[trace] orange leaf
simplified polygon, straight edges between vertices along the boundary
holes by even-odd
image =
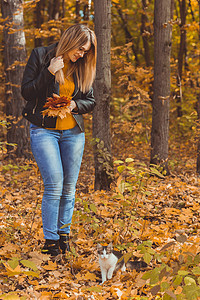
[[[17,265],[17,267],[13,269],[8,265],[9,264],[5,262],[5,263],[2,264],[5,266],[7,273],[8,276],[12,276],[17,275],[21,273],[21,270],[19,265]]]
[[[57,265],[56,262],[48,261],[48,265],[41,266],[46,270],[53,270],[57,269]]]
[[[47,101],[44,106],[46,109],[43,111],[42,112],[43,116],[47,116],[52,117],[58,116],[62,119],[68,115],[66,114],[71,112],[69,108],[70,103],[71,101],[71,97],[61,96],[61,97],[55,94],[53,94],[53,97],[51,97],[47,98]]]
[[[93,273],[87,272],[84,277],[85,280],[93,280],[93,281],[97,279],[96,275]]]

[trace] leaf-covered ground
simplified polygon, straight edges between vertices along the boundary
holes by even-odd
[[[147,168],[149,157],[149,147],[147,142],[138,138],[141,130],[140,126],[131,127],[123,123],[113,125],[112,134],[114,160],[118,161],[115,165],[115,179],[110,192],[93,190],[94,177],[93,158],[91,141],[91,128],[86,133],[87,142],[77,188],[76,203],[71,232],[71,253],[54,261],[47,256],[40,253],[43,242],[43,237],[41,215],[42,183],[35,161],[16,160],[14,161],[2,160],[0,167],[0,191],[2,200],[0,204],[1,230],[0,254],[1,258],[0,271],[0,299],[142,299],[200,299],[200,259],[198,253],[200,249],[200,228],[199,224],[200,192],[199,186],[200,180],[195,173],[195,145],[184,143],[179,140],[170,144],[170,165],[172,173],[170,177],[155,176]],[[144,270],[128,270],[123,273],[119,270],[111,279],[101,285],[101,277],[96,248],[98,242],[108,244],[111,240],[117,249],[123,251],[126,257],[132,254],[134,259],[144,259],[148,264],[148,268]],[[87,127],[91,127],[91,123],[87,121]]]

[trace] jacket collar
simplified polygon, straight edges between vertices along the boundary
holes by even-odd
[[[48,64],[53,57],[54,57],[56,52],[56,48],[58,44],[58,42],[56,43],[49,45],[51,46],[45,47],[46,49],[46,55],[44,60],[45,64]]]

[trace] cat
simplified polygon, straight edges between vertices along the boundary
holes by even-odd
[[[119,270],[120,268],[122,272],[126,271],[126,268],[134,269],[138,269],[147,267],[147,264],[143,261],[129,261],[125,264],[123,257],[123,254],[118,251],[114,250],[111,241],[111,243],[106,246],[103,246],[99,244],[97,244],[97,250],[99,258],[99,262],[101,271],[102,281],[102,285],[107,279],[111,279],[113,275],[113,272]]]

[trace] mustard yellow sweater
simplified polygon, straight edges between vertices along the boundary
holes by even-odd
[[[55,129],[58,130],[65,130],[69,129],[74,128],[77,124],[72,114],[69,113],[68,112],[66,117],[62,119],[59,117],[57,118],[56,127]],[[72,75],[67,78],[65,78],[65,83],[62,85],[60,85],[60,96],[67,96],[71,97],[74,91],[75,86],[74,83],[73,79],[73,75]],[[66,74],[67,66],[66,64],[63,69],[64,74]]]

